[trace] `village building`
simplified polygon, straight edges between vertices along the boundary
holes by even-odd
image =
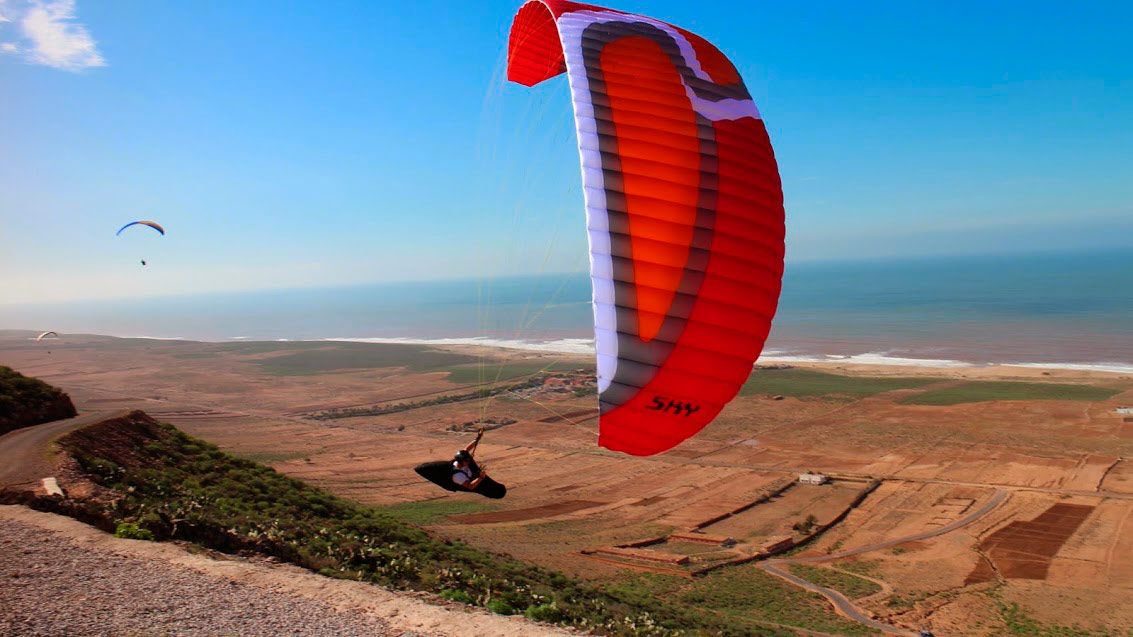
[[[799,474],[798,482],[802,484],[817,485],[823,485],[830,481],[829,477],[823,474],[813,473],[808,473]]]
[[[788,550],[794,546],[794,541],[792,536],[787,535],[785,536],[778,536],[770,538],[761,545],[761,552],[767,554],[772,554]]]

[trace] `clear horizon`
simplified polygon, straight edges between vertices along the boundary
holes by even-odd
[[[533,280],[563,277],[589,277],[589,271],[583,269],[570,271],[549,271],[525,273],[509,273],[479,276],[448,276],[424,279],[356,281],[340,283],[330,282],[293,286],[257,287],[184,291],[176,290],[160,293],[85,296],[69,294],[64,297],[14,301],[0,299],[0,308],[12,308],[95,303],[102,301],[138,301],[164,299],[183,299],[261,293],[296,292],[358,288],[441,285],[463,283],[473,285],[512,280]],[[794,260],[788,259],[787,270],[799,267],[819,267],[843,264],[854,266],[891,263],[896,264],[954,262],[966,262],[982,260],[1084,257],[1128,254],[1124,246],[1092,249],[1058,249],[943,254],[863,256],[856,258],[838,258]],[[1130,274],[1129,293],[1133,295],[1133,274]],[[13,329],[8,326],[0,325],[0,329]]]
[[[1086,254],[1078,253],[856,261],[813,262],[789,267],[766,351],[774,356],[877,358],[908,360],[1054,364],[1133,371],[1133,290],[1128,281],[1133,268],[1133,251]],[[157,298],[107,299],[0,307],[0,328],[228,342],[246,340],[337,340],[441,342],[487,339],[491,344],[533,342],[576,350],[594,334],[590,282],[586,272],[473,280],[459,280],[184,295]]]

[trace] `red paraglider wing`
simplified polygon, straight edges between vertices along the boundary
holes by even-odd
[[[582,167],[591,260],[600,410],[600,445],[640,456],[668,450],[705,427],[739,391],[764,345],[778,301],[783,268],[784,220],[782,192],[777,167],[765,126],[736,69],[711,43],[687,31],[647,17],[559,0],[532,0],[521,7],[512,24],[509,44],[508,79],[529,86],[565,72],[569,75]]]

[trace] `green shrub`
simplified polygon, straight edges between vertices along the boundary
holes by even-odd
[[[120,522],[116,527],[114,535],[120,538],[154,541],[155,537],[153,533],[146,529],[141,527],[134,523]]]
[[[470,604],[474,604],[473,598],[466,592],[462,590],[445,589],[440,592],[440,596],[444,599],[455,602]]]
[[[0,435],[16,429],[54,420],[72,417],[77,413],[69,397],[62,391],[37,379],[25,376],[7,366],[0,366]]]
[[[813,514],[806,516],[805,520],[799,521],[792,525],[792,529],[801,534],[808,534],[814,527],[817,523],[817,519]]]
[[[515,614],[515,609],[504,600],[496,599],[489,601],[486,605],[487,609],[494,613],[502,615],[511,615]]]
[[[553,602],[549,604],[542,604],[530,606],[525,610],[524,615],[531,620],[549,623],[557,623],[563,620],[564,616],[562,612]]]

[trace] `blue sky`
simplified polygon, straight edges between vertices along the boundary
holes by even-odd
[[[182,3],[0,0],[0,269],[5,283],[1,303],[583,270],[586,249],[576,152],[565,80],[529,89],[502,83],[507,28],[519,1],[300,3]],[[1133,5],[1127,2],[862,2],[756,3],[622,0],[616,8],[648,14],[688,28],[710,39],[734,59],[768,123],[784,180],[788,219],[788,257],[793,261],[1133,247],[1133,39]],[[141,232],[117,240],[112,234],[125,220],[156,218],[170,230],[164,239]]]

